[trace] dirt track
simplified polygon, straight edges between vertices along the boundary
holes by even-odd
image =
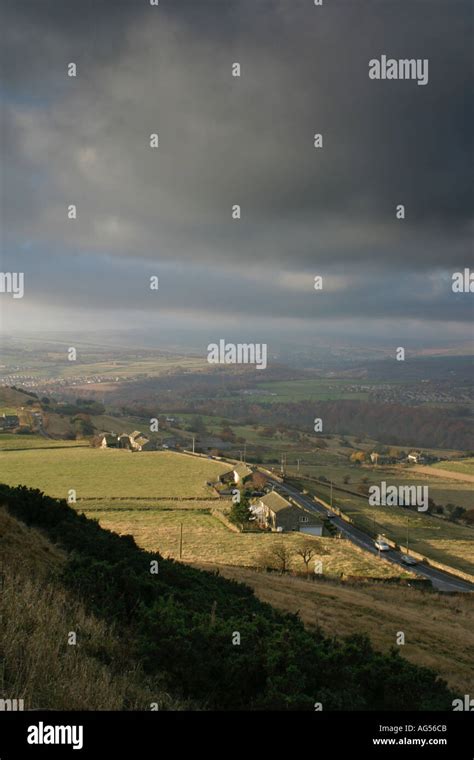
[[[410,467],[410,471],[416,472],[421,474],[430,475],[437,477],[442,477],[445,479],[451,479],[470,483],[474,483],[474,475],[470,475],[428,466],[418,465]]]

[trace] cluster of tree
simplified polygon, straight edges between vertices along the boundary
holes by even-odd
[[[80,438],[94,435],[96,429],[91,420],[88,414],[81,413],[71,418],[70,421],[74,431],[76,433],[76,437]]]
[[[63,547],[68,557],[62,578],[64,585],[79,597],[90,612],[114,624],[129,650],[143,665],[150,679],[166,679],[169,690],[195,700],[211,709],[312,710],[315,701],[321,701],[325,710],[369,710],[373,709],[450,710],[454,695],[432,670],[415,666],[394,650],[389,653],[375,652],[366,636],[354,636],[344,639],[328,638],[320,631],[308,631],[296,615],[284,614],[257,599],[249,587],[139,549],[131,536],[120,536],[103,529],[96,523],[77,513],[63,500],[53,499],[36,490],[0,485],[0,503],[19,519],[46,532],[49,538]]]
[[[201,416],[195,415],[190,421],[187,427],[187,431],[202,435],[206,435],[208,432],[206,425]]]
[[[318,556],[327,552],[317,548],[314,542],[302,545],[295,548],[286,543],[282,542],[273,544],[270,548],[263,551],[258,555],[257,560],[258,566],[264,569],[278,570],[282,574],[286,572],[291,568],[293,559],[298,556],[303,562],[308,576],[311,575],[310,562]]]
[[[436,504],[432,498],[429,498],[429,511],[435,514],[446,516],[451,522],[456,522],[463,521],[472,524],[474,521],[474,510],[468,510],[461,506],[450,503],[444,505]]]
[[[318,401],[317,412],[324,422],[324,431],[340,435],[353,435],[363,438],[369,437],[387,444],[402,446],[433,448],[452,448],[462,450],[474,449],[474,427],[472,416],[459,416],[458,410],[396,404],[384,404],[353,400]],[[253,403],[245,405],[241,400],[215,398],[183,402],[181,411],[193,411],[197,413],[230,417],[240,423],[249,418],[264,428],[270,438],[278,428],[311,433],[315,412],[314,402],[308,401],[281,403]]]
[[[39,399],[36,393],[29,391],[25,390],[27,389],[22,388],[12,385],[11,388],[12,389],[18,392],[31,397],[35,399]]]
[[[350,456],[350,461],[354,463],[355,464],[361,464],[365,462],[366,460],[366,452],[362,451],[354,451]]]
[[[242,494],[240,500],[232,505],[229,516],[230,521],[242,530],[249,524],[253,516],[250,507],[248,496],[246,494]]]
[[[223,441],[231,443],[234,443],[238,440],[234,432],[230,426],[227,425],[222,427],[219,433],[219,438]]]
[[[103,415],[105,412],[105,408],[103,404],[97,401],[89,399],[76,399],[75,403],[61,403],[54,406],[53,409],[49,400],[47,405],[49,410],[64,415],[72,416],[80,414],[95,415]]]

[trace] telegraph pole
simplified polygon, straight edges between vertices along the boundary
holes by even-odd
[[[193,435],[192,451],[194,455],[195,452],[195,435]]]

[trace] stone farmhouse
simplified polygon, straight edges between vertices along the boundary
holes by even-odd
[[[155,443],[142,434],[140,431],[135,431],[130,434],[123,434],[119,435],[104,433],[101,437],[100,444],[100,448],[104,449],[107,448],[124,449],[132,451],[149,451],[157,449]]]
[[[234,467],[234,469],[228,471],[219,476],[219,480],[223,483],[236,484],[243,484],[249,480],[252,476],[253,472],[251,468],[244,464],[240,463]]]
[[[264,496],[255,501],[251,508],[260,528],[269,528],[274,532],[298,531],[304,533],[316,536],[321,536],[323,531],[323,523],[319,516],[292,503],[275,491],[271,491]]]

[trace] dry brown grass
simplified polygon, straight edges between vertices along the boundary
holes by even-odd
[[[2,565],[12,570],[17,570],[21,569],[35,577],[43,579],[48,575],[55,575],[60,571],[66,558],[65,552],[52,544],[39,530],[29,527],[12,517],[5,508],[0,508],[0,570]]]
[[[379,577],[413,576],[392,563],[363,551],[347,540],[322,537],[312,537],[299,533],[235,533],[216,517],[207,512],[190,510],[158,510],[152,511],[119,510],[115,512],[99,511],[86,513],[89,518],[98,519],[102,527],[120,534],[132,534],[139,546],[149,551],[158,551],[164,556],[179,559],[180,526],[183,525],[182,561],[213,562],[217,564],[236,565],[255,567],[259,565],[262,553],[267,553],[276,545],[283,543],[293,552],[291,569],[305,571],[303,560],[295,553],[298,548],[309,543],[315,547],[316,553],[311,563],[312,570],[316,561],[321,560],[324,575],[338,577],[342,574]]]
[[[392,646],[396,646],[396,633],[404,631],[406,642],[400,653],[414,664],[434,668],[458,694],[472,693],[474,673],[474,596],[469,594],[447,595],[423,592],[409,587],[392,587],[379,584],[356,586],[314,581],[271,573],[261,573],[245,568],[219,566],[220,575],[248,584],[260,599],[282,610],[299,613],[302,620],[310,627],[320,626],[326,634],[341,636],[357,633],[367,633],[376,648],[386,651]],[[204,569],[210,569],[209,565],[199,564]]]
[[[59,585],[56,578],[65,560],[65,555],[38,531],[27,527],[0,508],[0,555],[3,561],[3,589],[0,595],[0,697],[7,699],[24,699],[25,709],[84,710],[149,710],[151,703],[157,702],[160,709],[181,709],[181,705],[166,693],[161,685],[146,680],[139,666],[129,658],[125,642],[118,637],[107,624],[86,612],[83,606]],[[77,645],[68,645],[68,635],[73,630],[77,635]]]

